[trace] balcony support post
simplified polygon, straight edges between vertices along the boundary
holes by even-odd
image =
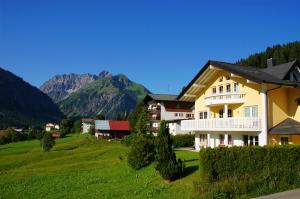
[[[210,111],[210,107],[208,105],[207,110],[207,119],[210,119],[211,115],[210,117],[211,114]]]
[[[267,122],[268,124],[267,109],[267,86],[264,84],[262,84],[261,89],[260,95],[261,95],[262,104],[261,123],[262,129],[259,135],[259,145],[262,146],[267,145],[268,141],[267,142],[268,127]]]
[[[207,147],[210,147],[210,133],[208,133],[207,136]]]
[[[228,118],[228,104],[224,104],[224,114],[223,112],[224,116],[222,117],[227,118]]]
[[[228,144],[228,136],[227,132],[224,136],[224,145],[227,146]]]

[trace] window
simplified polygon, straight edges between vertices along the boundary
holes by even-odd
[[[212,94],[216,94],[216,87],[213,87],[212,90]]]
[[[249,144],[251,146],[255,145],[254,144],[254,136],[250,136],[249,141],[250,141]]]
[[[258,106],[247,106],[249,107],[244,107],[244,116],[247,117],[258,117]]]
[[[179,113],[179,117],[183,117],[183,113]]]
[[[228,135],[228,145],[232,145],[232,136],[230,135]]]
[[[191,118],[191,114],[186,114],[186,118]]]
[[[224,145],[224,135],[220,134],[222,135],[219,135],[220,143],[220,145]]]
[[[229,93],[231,92],[231,84],[227,84],[226,87],[226,92]]]
[[[223,118],[224,111],[223,110],[219,110],[219,118]]]
[[[257,146],[259,145],[258,139],[258,136],[255,136],[255,142],[254,140],[255,146]]]
[[[288,137],[281,137],[281,145],[284,145],[289,144]]]
[[[239,92],[239,84],[238,83],[234,83],[234,92]]]
[[[222,85],[220,86],[219,87],[219,93],[223,93],[223,85]]]
[[[258,146],[259,144],[259,140],[258,136],[254,136],[244,135],[243,138],[244,146],[254,146],[252,145]]]
[[[207,112],[205,111],[203,111],[199,113],[199,118],[202,119],[207,119]]]
[[[177,117],[178,117],[178,113],[174,113],[174,116]]]
[[[232,110],[230,109],[228,109],[228,117],[232,117]]]

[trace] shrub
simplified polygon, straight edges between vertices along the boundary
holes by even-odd
[[[13,142],[17,142],[22,140],[26,140],[27,139],[27,135],[24,133],[19,132],[14,130],[15,129],[8,129],[0,131],[0,144],[5,144]]]
[[[165,121],[162,121],[160,125],[160,130],[158,135],[156,139],[155,146],[156,156],[155,156],[157,163],[156,168],[164,179],[170,181],[172,181],[182,176],[184,167],[181,160],[176,161],[176,156],[172,148],[172,141],[169,133],[169,129],[166,126],[166,125]]]
[[[91,136],[95,136],[95,126],[94,125],[90,125],[92,126],[90,127],[88,132]]]
[[[51,148],[55,145],[55,141],[53,137],[52,138],[52,134],[48,133],[45,133],[41,141],[41,146],[42,144],[43,151],[47,152],[51,150]]]
[[[172,136],[173,145],[176,147],[190,147],[194,145],[195,135],[192,135],[186,134],[184,135],[178,135]]]
[[[122,138],[121,143],[127,146],[131,146],[135,139],[136,139],[137,135],[138,134],[131,134],[127,136],[125,136]]]
[[[238,197],[244,194],[250,193],[257,195],[266,194],[286,189],[300,182],[300,146],[296,145],[289,145],[285,146],[245,147],[217,148],[212,149],[210,148],[200,150],[200,162],[201,182],[198,186],[198,191],[207,197],[219,195],[224,195],[228,198]]]
[[[133,169],[137,170],[148,165],[154,161],[154,146],[153,137],[149,135],[140,134],[136,134],[130,149],[130,151],[128,155],[128,162]]]

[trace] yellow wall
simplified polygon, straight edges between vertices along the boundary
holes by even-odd
[[[295,100],[295,99],[300,97],[300,89],[292,88],[288,88],[287,91],[288,108],[288,112],[289,112],[288,116],[300,122],[300,106],[298,106]]]
[[[244,115],[244,107],[247,106],[253,106],[257,105],[258,107],[258,115],[261,115],[261,97],[260,95],[261,85],[257,84],[249,83],[247,83],[247,80],[239,77],[231,77],[229,72],[224,71],[219,71],[218,75],[216,75],[203,91],[200,93],[195,102],[195,114],[199,115],[198,114],[198,112],[203,111],[207,111],[207,108],[204,103],[204,97],[212,95],[212,87],[216,87],[218,94],[219,85],[223,85],[223,93],[226,93],[226,84],[231,84],[231,90],[233,93],[233,85],[235,82],[239,83],[239,92],[241,93],[245,93],[245,100],[246,102],[242,104],[232,104],[228,105],[228,109],[232,110],[233,117],[243,117]],[[224,105],[219,105],[221,106],[211,106],[211,118],[215,118],[219,116],[218,115],[219,110],[224,109]],[[218,80],[222,77],[223,77],[223,81],[221,82]],[[226,78],[227,76],[231,78],[228,80]]]
[[[300,135],[281,135],[283,136],[279,135],[270,135],[269,138],[269,143],[272,144],[281,144],[281,137],[288,137],[289,143],[290,144],[300,144]]]
[[[287,89],[285,88],[278,88],[278,87],[273,90],[268,91],[268,117],[269,119],[268,124],[269,128],[271,128],[284,120],[288,117],[288,106],[287,93]]]

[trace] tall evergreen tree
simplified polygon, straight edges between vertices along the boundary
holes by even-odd
[[[184,166],[180,158],[177,162],[175,153],[173,150],[172,145],[172,141],[170,136],[169,129],[166,125],[166,121],[162,121],[160,125],[160,130],[156,139],[155,146],[156,155],[155,158],[157,162],[156,170],[158,170],[163,178],[166,180],[171,181],[176,179],[182,176]]]

